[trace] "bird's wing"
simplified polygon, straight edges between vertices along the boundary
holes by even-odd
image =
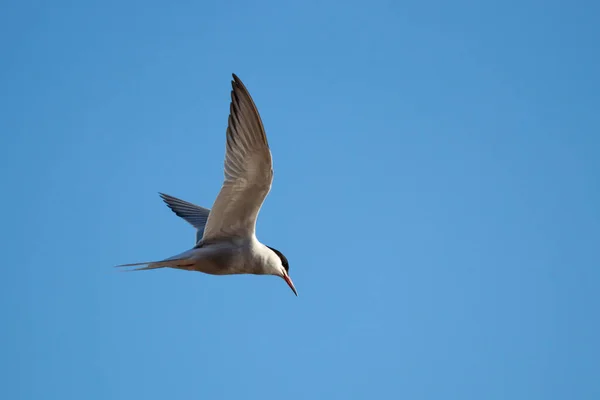
[[[224,166],[224,183],[209,215],[203,238],[204,242],[215,239],[234,237],[247,237],[254,234],[257,216],[264,200],[270,190],[273,176],[271,155],[265,131],[257,109],[248,91],[238,77],[233,75],[229,120],[226,135],[226,150]]]
[[[173,212],[178,216],[182,218],[197,229],[196,238],[196,243],[202,239],[205,227],[209,216],[210,210],[205,208],[163,193],[159,193],[162,199]]]

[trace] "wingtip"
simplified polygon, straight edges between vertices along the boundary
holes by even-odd
[[[241,88],[245,89],[245,86],[241,79],[234,73],[232,73],[232,78],[233,78],[232,82],[232,86],[234,90],[237,88]]]
[[[168,199],[169,196],[163,193],[159,192],[158,193],[162,201],[169,206]]]
[[[159,192],[158,192],[161,199],[170,207],[170,201],[177,200],[179,199],[165,193]]]

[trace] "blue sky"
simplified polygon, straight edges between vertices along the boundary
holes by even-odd
[[[0,158],[2,241],[0,397],[8,399],[321,399],[600,399],[599,363],[600,197],[599,3],[588,1],[415,1],[191,2],[123,1],[42,2],[2,1],[0,16]],[[219,277],[172,270],[119,274],[111,267],[116,264],[159,259],[192,247],[194,230],[167,209],[156,194],[159,190],[210,208],[220,187],[231,72],[238,74],[251,91],[265,123],[274,157],[275,181],[258,220],[258,238],[286,254],[299,295],[297,299],[280,278],[251,276]]]

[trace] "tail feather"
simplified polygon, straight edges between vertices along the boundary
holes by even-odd
[[[169,259],[160,261],[150,262],[144,262],[125,264],[115,266],[116,268],[138,266],[145,266],[145,267],[133,269],[127,271],[135,271],[155,269],[168,267],[175,268],[180,268],[190,266],[185,264],[188,263],[189,265],[189,260],[185,258],[180,259]]]
[[[144,267],[131,269],[125,270],[121,270],[118,272],[131,272],[138,271],[149,270],[159,268],[164,268],[163,266],[159,267],[147,266],[149,267]]]

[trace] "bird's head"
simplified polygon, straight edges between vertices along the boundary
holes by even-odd
[[[294,285],[289,275],[289,264],[287,259],[281,252],[276,249],[269,247],[269,249],[275,253],[278,257],[280,261],[278,268],[275,274],[283,278],[292,290],[296,296],[298,295]]]

